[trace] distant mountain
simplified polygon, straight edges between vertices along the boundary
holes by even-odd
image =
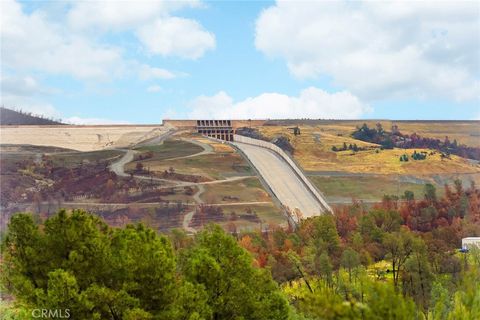
[[[59,125],[64,124],[59,121],[47,118],[41,115],[36,115],[29,112],[17,111],[9,109],[4,107],[0,107],[0,125]]]

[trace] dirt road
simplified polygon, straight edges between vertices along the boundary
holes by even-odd
[[[117,176],[127,177],[130,175],[125,172],[124,168],[126,164],[132,161],[133,161],[136,151],[132,150],[121,150],[126,152],[123,157],[121,157],[118,161],[114,162],[109,166],[110,170],[114,172]]]
[[[192,208],[194,209],[185,214],[182,225],[185,231],[192,234],[196,233],[196,231],[193,227],[189,227],[192,220],[195,213],[196,208]],[[193,198],[195,201],[197,205],[203,203],[202,199],[200,198],[201,194],[205,191],[205,189],[203,185],[199,185],[198,187],[198,191],[194,194]]]

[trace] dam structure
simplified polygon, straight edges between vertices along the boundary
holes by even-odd
[[[233,141],[234,130],[232,126],[232,120],[196,120],[196,128],[197,132],[203,135],[226,141]]]
[[[266,125],[268,120],[202,119],[197,120],[164,120],[162,124],[140,125],[31,125],[0,125],[1,140],[2,144],[58,147],[83,152],[117,149],[128,150],[132,153],[134,148],[145,145],[152,145],[159,144],[170,137],[183,132],[200,135],[232,145],[242,156],[248,160],[276,198],[281,204],[292,212],[299,211],[302,215],[293,219],[297,222],[302,218],[319,215],[332,211],[321,192],[310,182],[300,166],[296,162],[292,156],[271,142],[235,134],[238,128],[254,128]],[[211,166],[217,165],[212,161]]]

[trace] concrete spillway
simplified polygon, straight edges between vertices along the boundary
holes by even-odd
[[[297,208],[300,210],[304,218],[318,215],[327,210],[328,210],[312,193],[289,164],[277,153],[269,149],[255,145],[237,142],[232,143],[243,152],[252,163],[281,203],[293,210]]]

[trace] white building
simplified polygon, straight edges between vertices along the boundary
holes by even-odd
[[[476,247],[480,249],[480,237],[468,237],[462,239],[462,249],[470,249],[475,246]]]

